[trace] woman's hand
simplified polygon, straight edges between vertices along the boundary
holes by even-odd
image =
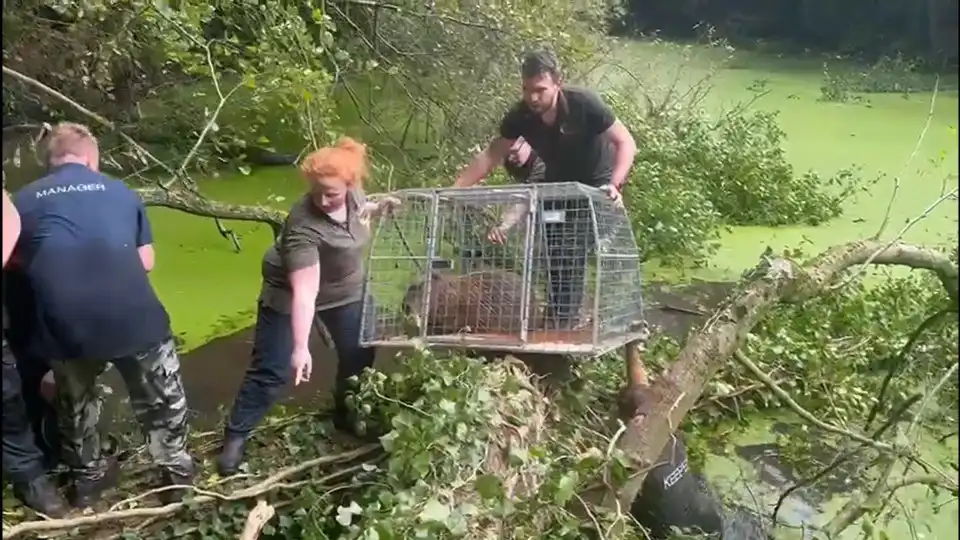
[[[295,386],[305,382],[309,382],[312,371],[312,357],[308,348],[303,348],[294,350],[291,356],[291,366],[294,372],[294,382]]]
[[[390,196],[386,196],[375,203],[377,204],[376,214],[380,215],[388,215],[401,204],[400,199]]]

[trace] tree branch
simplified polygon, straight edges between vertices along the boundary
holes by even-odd
[[[890,455],[882,473],[874,486],[866,497],[856,496],[852,497],[843,507],[822,529],[827,538],[836,538],[847,528],[854,524],[864,515],[872,510],[880,508],[884,499],[894,494],[896,490],[907,486],[923,483],[928,485],[944,487],[954,493],[958,493],[957,480],[948,481],[943,474],[910,476],[893,483],[889,482],[898,460]],[[943,375],[937,383],[925,394],[917,412],[903,439],[908,439],[919,427],[923,414],[934,397],[948,381],[955,377],[960,364],[954,363]]]
[[[502,29],[488,25],[439,14],[434,12],[422,13],[407,9],[399,5],[369,0],[336,0],[340,3],[367,7],[375,9],[383,9],[422,18],[431,18],[453,23],[461,26],[468,27],[478,28],[498,33],[504,33]]]
[[[233,501],[254,499],[271,492],[282,489],[299,489],[308,483],[322,484],[360,470],[360,465],[343,468],[318,479],[292,483],[283,483],[288,478],[321,466],[352,461],[372,454],[380,448],[380,444],[373,444],[339,454],[319,457],[282,470],[254,485],[229,494],[222,494],[197,489],[195,486],[170,486],[161,489],[183,488],[192,490],[199,495],[189,501],[173,503],[158,507],[137,508],[69,518],[25,522],[9,528],[4,527],[3,538],[10,539],[30,533],[34,533],[65,530],[138,518],[153,518],[173,515],[189,505],[194,506],[219,501]]]
[[[768,311],[779,302],[798,303],[822,293],[851,267],[872,259],[872,264],[897,265],[929,270],[937,275],[951,299],[956,303],[958,286],[958,269],[946,255],[937,251],[900,243],[890,245],[870,239],[833,247],[802,266],[783,258],[775,258],[762,262],[752,273],[755,277],[740,288],[741,292],[727,301],[690,339],[666,372],[651,385],[649,413],[632,418],[618,448],[634,461],[636,469],[642,471],[655,462],[668,438],[696,403],[706,384],[742,344],[751,330]],[[645,478],[644,472],[630,477],[615,493],[609,490],[603,495],[603,504],[609,508],[630,508]]]
[[[174,209],[197,216],[242,221],[249,221],[265,223],[270,225],[275,236],[280,234],[287,214],[285,212],[264,206],[238,205],[208,199],[186,190],[165,190],[160,187],[135,189],[146,206],[156,206]]]
[[[88,118],[116,133],[121,138],[144,156],[169,172],[175,174],[173,170],[161,160],[157,158],[128,135],[122,132],[113,122],[80,104],[58,91],[33,78],[27,76],[6,66],[2,66],[2,74],[10,76],[42,92],[71,107]]]

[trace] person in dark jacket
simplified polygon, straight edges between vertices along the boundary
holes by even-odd
[[[690,468],[686,446],[681,436],[674,433],[666,444],[653,468],[649,471],[631,508],[631,514],[647,531],[651,540],[667,540],[676,529],[683,533],[724,540],[767,540],[768,536],[759,518],[743,510],[727,512],[723,505],[713,494],[705,479]],[[642,386],[630,392],[630,408],[637,414],[648,414],[650,399],[646,399],[648,386]]]

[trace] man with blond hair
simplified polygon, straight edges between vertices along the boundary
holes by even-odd
[[[55,377],[62,460],[74,475],[69,497],[74,507],[87,507],[116,482],[117,462],[103,457],[97,427],[101,407],[95,381],[113,363],[125,382],[133,408],[147,440],[147,448],[160,469],[164,485],[190,484],[196,467],[187,450],[187,409],[179,362],[167,313],[147,277],[154,264],[151,229],[140,197],[124,183],[100,173],[98,141],[85,126],[65,122],[54,127],[46,141],[49,174],[16,192],[14,202],[22,218],[23,230],[17,249],[18,268],[32,289],[36,321],[26,347],[27,357],[49,359]],[[160,493],[165,503],[183,496],[178,489]]]
[[[24,389],[16,361],[7,340],[9,319],[4,305],[3,314],[2,364],[2,413],[3,417],[2,448],[2,469],[4,478],[12,483],[15,496],[27,506],[45,515],[57,518],[67,514],[67,505],[52,482],[46,475],[44,456],[37,444],[24,397]],[[21,232],[21,219],[5,189],[2,194],[3,239],[2,243],[3,267],[6,268]],[[5,300],[8,282],[5,277],[3,284]]]

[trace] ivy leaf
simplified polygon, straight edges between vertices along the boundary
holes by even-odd
[[[350,505],[346,507],[338,505],[336,521],[341,525],[345,527],[349,526],[351,523],[354,515],[358,515],[362,513],[362,509],[355,501],[351,501]]]
[[[573,497],[575,489],[579,482],[579,474],[575,471],[571,471],[561,477],[558,483],[557,490],[554,496],[554,502],[560,506],[564,505]]]
[[[430,499],[425,505],[419,516],[419,519],[424,522],[434,522],[446,525],[446,521],[450,515],[450,510],[448,506],[435,499]]]
[[[482,498],[486,500],[500,498],[503,493],[503,487],[500,479],[493,475],[489,474],[479,476],[475,482],[475,488]]]

